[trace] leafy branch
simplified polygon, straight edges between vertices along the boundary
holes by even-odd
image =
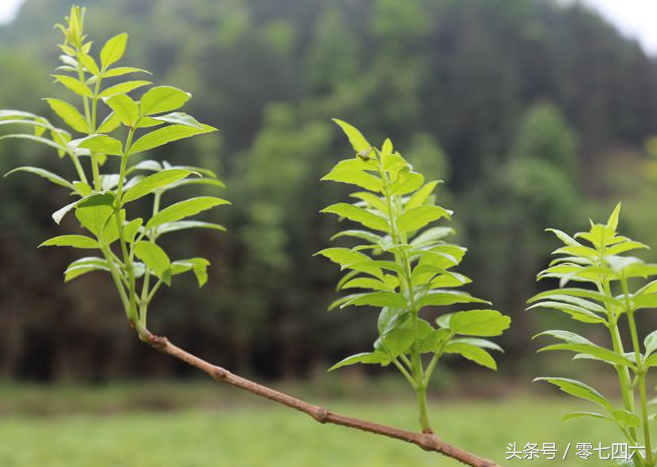
[[[346,273],[337,285],[339,290],[360,289],[364,292],[348,294],[330,305],[329,310],[354,305],[380,307],[378,334],[373,351],[350,356],[335,365],[331,369],[358,363],[388,365],[393,364],[405,378],[417,394],[420,427],[424,433],[432,433],[426,406],[426,390],[440,358],[446,354],[457,354],[495,371],[497,363],[487,350],[502,350],[498,345],[484,338],[500,335],[510,324],[510,318],[495,310],[485,308],[444,314],[436,320],[437,329],[419,315],[427,306],[447,306],[473,303],[490,305],[490,303],[455,289],[469,282],[469,278],[453,270],[461,261],[467,249],[442,240],[453,231],[434,222],[451,217],[451,212],[435,204],[433,192],[439,182],[428,182],[394,149],[390,140],[386,140],[380,149],[373,147],[357,129],[343,121],[335,120],[347,136],[356,153],[355,157],[340,161],[323,179],[354,185],[363,190],[351,194],[355,202],[334,204],[322,210],[363,225],[366,230],[343,230],[332,238],[349,237],[360,242],[351,248],[335,247],[324,249],[318,253],[339,264]]]
[[[530,299],[530,309],[539,308],[561,311],[577,321],[606,328],[611,348],[597,344],[573,332],[562,330],[547,330],[535,336],[551,336],[561,342],[543,347],[540,351],[562,350],[575,352],[575,359],[596,360],[612,366],[616,372],[622,396],[622,406],[618,407],[594,388],[580,381],[553,377],[536,379],[551,383],[566,393],[593,403],[601,409],[595,412],[576,412],[565,415],[564,419],[587,417],[614,423],[632,446],[638,446],[641,441],[645,449],[645,458],[636,455],[633,460],[635,466],[654,467],[656,462],[651,436],[650,423],[655,417],[649,410],[646,387],[646,375],[650,368],[657,366],[657,330],[646,336],[641,347],[635,317],[636,311],[657,306],[657,280],[646,282],[649,278],[657,276],[657,264],[648,264],[638,258],[624,255],[631,251],[649,247],[617,233],[621,205],[618,204],[605,224],[591,223],[590,231],[577,233],[572,237],[562,231],[550,229],[564,245],[553,252],[558,257],[538,275],[538,279],[554,278],[559,280],[559,288],[545,291]],[[623,318],[629,329],[629,352],[626,336],[625,343],[618,324]],[[582,283],[584,287],[565,287],[572,282]],[[635,401],[637,391],[639,398],[638,406]],[[642,430],[642,436],[638,435],[637,430]]]
[[[218,197],[200,196],[162,207],[163,196],[169,191],[192,183],[223,187],[215,174],[206,169],[186,166],[173,166],[153,160],[136,161],[141,154],[171,142],[217,130],[178,110],[191,98],[190,94],[172,86],[151,86],[151,81],[127,80],[103,86],[109,80],[147,71],[139,68],[115,66],[125,52],[128,35],[120,34],[108,40],[100,50],[98,62],[91,54],[92,42],[83,34],[85,9],[73,7],[65,25],[56,25],[63,34],[61,64],[53,78],[75,95],[78,105],[58,99],[45,99],[52,110],[72,131],[58,128],[45,118],[20,111],[0,110],[0,125],[32,126],[33,133],[15,133],[1,137],[32,140],[55,148],[61,158],[67,157],[72,162],[78,179],[70,180],[39,167],[18,167],[7,175],[20,171],[36,174],[68,189],[76,200],[53,213],[53,220],[58,224],[72,210],[84,230],[84,234],[62,235],[46,240],[40,246],[63,246],[97,251],[100,256],[89,256],[73,261],[65,271],[65,280],[69,281],[89,272],[102,271],[109,273],[118,291],[126,316],[143,339],[146,330],[148,306],[162,284],[170,285],[173,276],[192,270],[201,286],[206,282],[208,261],[203,258],[190,258],[173,261],[158,242],[161,236],[174,231],[193,228],[223,229],[221,225],[186,219],[201,212],[229,202]],[[134,202],[152,196],[151,217],[145,221],[142,217],[129,218],[128,209]],[[136,102],[128,94],[140,88],[147,89]]]

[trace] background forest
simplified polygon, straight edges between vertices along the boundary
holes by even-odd
[[[569,231],[586,228],[584,219],[604,220],[617,200],[625,201],[621,229],[638,240],[656,246],[657,167],[651,160],[657,143],[657,61],[595,13],[581,5],[543,0],[194,0],[89,0],[78,2],[90,8],[87,29],[101,42],[121,30],[131,34],[126,63],[137,62],[154,72],[153,82],[183,87],[194,94],[188,111],[221,131],[165,148],[167,161],[212,167],[229,186],[223,195],[234,205],[211,215],[229,229],[226,235],[211,231],[168,239],[174,252],[196,251],[211,259],[210,281],[202,291],[182,282],[159,298],[153,330],[167,335],[186,348],[243,373],[266,378],[296,378],[324,372],[331,362],[369,347],[374,338],[376,314],[363,309],[326,314],[325,308],[335,297],[336,267],[312,254],[326,246],[338,223],[318,211],[346,194],[340,187],[317,183],[320,176],[351,150],[329,119],[335,116],[357,125],[374,142],[390,136],[399,150],[429,178],[445,179],[439,203],[454,210],[458,241],[470,248],[462,269],[474,282],[468,291],[491,300],[514,319],[514,329],[502,338],[506,353],[499,370],[511,377],[536,364],[531,337],[540,327],[537,315],[524,311],[525,300],[540,289],[533,279],[557,244],[543,229],[550,226]],[[184,376],[190,371],[144,347],[128,328],[108,278],[92,274],[62,287],[64,267],[76,258],[74,250],[38,251],[34,247],[59,231],[49,215],[64,203],[63,194],[37,179],[12,176],[0,181],[0,377],[46,381],[76,379],[99,381],[115,378]],[[26,109],[56,119],[41,98],[62,92],[46,78],[57,63],[55,24],[69,8],[69,0],[27,0],[15,21],[0,28],[0,108]],[[0,144],[0,173],[19,165],[58,166],[54,152],[18,140]]]

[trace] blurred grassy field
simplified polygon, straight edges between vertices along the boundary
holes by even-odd
[[[331,425],[319,425],[307,416],[212,383],[169,384],[145,383],[94,388],[74,386],[40,387],[0,383],[0,466],[5,467],[317,467],[455,466],[460,464],[403,443]],[[581,442],[600,443],[622,442],[612,426],[581,420],[561,423],[561,413],[583,406],[558,397],[541,398],[527,395],[496,400],[449,400],[441,397],[430,402],[436,431],[445,439],[508,466],[577,466],[608,467],[610,462],[591,458],[586,461],[574,455],[574,445]],[[326,404],[330,409],[409,429],[415,429],[415,407],[411,400],[382,391],[369,398],[357,391],[356,399],[349,402],[333,396],[313,400]],[[510,441],[518,444],[554,442],[562,453],[568,443],[574,444],[566,460],[539,460],[505,461],[507,445]],[[297,393],[316,398],[316,390],[296,386]]]

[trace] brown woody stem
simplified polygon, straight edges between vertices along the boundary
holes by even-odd
[[[217,382],[226,383],[254,394],[266,398],[307,414],[320,423],[330,423],[380,435],[414,444],[427,451],[433,451],[451,458],[471,467],[502,467],[493,461],[478,456],[443,441],[434,434],[424,433],[417,433],[347,416],[333,412],[323,407],[311,404],[299,399],[254,382],[234,374],[220,366],[214,365],[172,344],[166,337],[152,335],[148,330],[142,330],[141,338],[157,350],[183,361],[205,372]]]

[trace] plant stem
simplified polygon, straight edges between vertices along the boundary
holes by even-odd
[[[634,393],[632,388],[629,374],[629,370],[625,367],[620,365],[615,365],[619,379],[619,383],[624,404],[624,408],[630,412],[634,413]],[[620,355],[624,355],[624,348],[622,342],[615,315],[611,306],[605,303],[609,325],[609,329],[614,352]],[[600,292],[612,297],[609,280],[605,279],[598,286]],[[638,440],[636,429],[632,427],[627,429],[633,439],[636,443]]]
[[[647,399],[645,378],[646,370],[643,363],[643,357],[641,351],[636,324],[634,317],[634,310],[631,305],[628,287],[626,277],[621,277],[621,284],[625,300],[627,318],[631,335],[631,339],[638,369],[637,374],[641,408],[642,422],[644,437],[644,443],[646,451],[646,464],[651,467],[654,465],[653,461]]]
[[[417,394],[418,404],[420,415],[420,424],[423,433],[433,433],[428,417],[427,413],[426,396],[426,387],[422,386],[416,390]]]
[[[121,159],[120,171],[115,203],[115,217],[119,234],[119,239],[125,266],[128,275],[129,291],[128,289],[129,299],[129,308],[127,311],[128,317],[131,323],[138,331],[140,338],[143,338],[143,334],[145,327],[140,319],[136,304],[136,282],[134,272],[134,267],[131,256],[128,251],[123,228],[121,216],[121,202],[126,175],[126,171],[129,152],[134,133],[134,129],[130,129],[125,145],[124,153]]]
[[[426,386],[418,339],[418,311],[415,297],[415,293],[412,281],[411,263],[406,252],[402,250],[398,253],[394,253],[395,262],[402,267],[404,273],[398,273],[400,291],[406,291],[408,298],[411,324],[413,335],[413,343],[410,350],[411,357],[410,361],[411,377],[414,382],[412,386],[416,392],[418,402],[420,427],[424,433],[433,433],[428,418],[426,404]],[[391,180],[385,170],[380,153],[377,152],[378,169],[383,185],[383,192],[388,210],[389,226],[389,233],[395,246],[407,243],[406,235],[397,231],[396,219],[401,209],[401,203],[390,191]]]
[[[392,358],[392,362],[398,369],[407,380],[409,383],[413,388],[413,389],[417,391],[417,385],[414,379],[413,378],[399,361],[397,358]]]
[[[87,183],[87,178],[85,173],[80,163],[78,158],[75,154],[71,154],[70,156],[75,167],[79,177],[80,177],[80,181]]]

